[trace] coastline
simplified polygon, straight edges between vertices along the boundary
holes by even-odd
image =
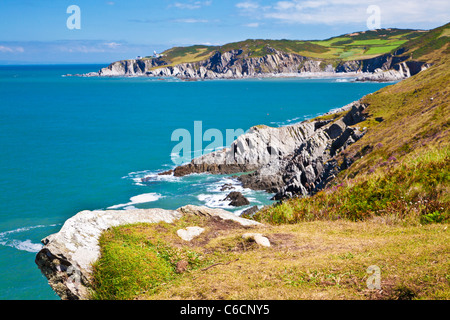
[[[226,76],[215,78],[190,77],[188,78],[177,76],[159,76],[150,74],[130,75],[126,74],[118,75],[101,75],[100,72],[90,72],[85,74],[64,74],[63,77],[110,78],[152,78],[158,80],[168,80],[175,79],[188,82],[197,81],[220,80],[243,80],[266,79],[320,79],[326,80],[329,79],[345,79],[346,81],[359,82],[396,82],[405,79],[404,77],[399,77],[397,74],[383,77],[379,75],[382,73],[360,72],[310,72],[288,73],[263,73],[251,75],[235,76]]]
[[[258,163],[254,173],[247,175],[247,179],[241,180],[242,186],[255,190],[266,190],[275,187],[271,182],[275,176],[284,178],[275,183],[281,183],[282,188],[278,190],[275,200],[291,199],[298,196],[308,196],[327,185],[340,171],[350,167],[354,159],[344,157],[343,163],[338,163],[334,156],[364,137],[367,128],[360,129],[358,124],[366,120],[366,111],[367,105],[363,103],[364,98],[342,107],[330,110],[322,116],[297,123],[277,128],[258,126],[251,128],[250,132],[239,137],[231,148],[208,154],[202,157],[206,166],[200,167],[200,171],[194,166],[179,176],[205,172],[221,174],[222,168],[209,160],[217,158],[231,150],[240,150],[236,155],[245,161],[241,168],[238,162],[232,169],[235,173],[247,171],[255,153],[250,146],[253,142],[257,147],[258,159],[264,158],[264,152],[268,151],[269,147],[274,148],[279,156],[275,162]],[[168,212],[144,211],[139,209],[124,211],[107,210],[90,212],[86,211],[77,214],[73,219],[69,219],[59,233],[49,236],[43,240],[44,246],[36,257],[36,262],[43,272],[48,277],[50,284],[63,299],[89,299],[89,292],[91,269],[80,266],[78,260],[86,266],[98,258],[99,246],[98,239],[101,233],[110,227],[142,222],[161,221],[165,220],[153,220],[155,216],[165,216]],[[188,206],[169,213],[170,217],[179,217],[179,214],[198,215],[212,219],[217,209],[203,208]],[[233,218],[240,218],[229,212],[219,209],[223,214]],[[127,215],[136,215],[138,219],[128,220]],[[86,256],[86,252],[94,252],[94,255]],[[265,182],[260,179],[269,177]],[[285,179],[287,172],[291,175]],[[247,140],[247,147],[243,142]],[[145,219],[140,215],[145,214]]]
[[[44,275],[49,279],[49,283],[62,299],[87,299],[89,295],[89,280],[92,270],[89,266],[99,257],[99,247],[98,240],[101,233],[109,227],[144,222],[151,223],[161,221],[171,222],[181,217],[180,213],[185,214],[185,210],[181,208],[177,210],[148,209],[112,210],[129,204],[112,206],[104,210],[86,211],[81,212],[66,221],[60,231],[43,239],[42,242],[43,246],[36,256],[36,263]],[[229,211],[217,208],[199,207],[189,207],[193,210],[213,215],[218,214],[229,219],[240,219],[244,224],[246,220]],[[354,105],[354,102],[340,108],[331,110],[327,113],[337,113],[351,110]],[[279,128],[289,128],[293,126],[300,126],[310,123],[311,119],[291,125],[287,125]],[[79,281],[77,286],[70,282],[73,280]],[[252,188],[248,189],[257,190]]]

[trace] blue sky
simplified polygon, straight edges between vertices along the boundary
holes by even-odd
[[[368,5],[376,5],[380,7],[381,27],[385,28],[394,27],[401,28],[430,29],[446,23],[450,21],[450,0],[366,0],[287,0],[281,1],[259,0],[78,0],[0,0],[0,63],[6,64],[19,63],[105,63],[121,59],[149,55],[155,50],[160,52],[173,46],[183,46],[195,44],[209,44],[214,45],[254,38],[273,39],[324,39],[349,32],[367,30],[367,19],[371,16],[367,12]],[[70,16],[66,11],[70,5],[77,5],[81,11],[81,29],[70,30],[65,23]]]

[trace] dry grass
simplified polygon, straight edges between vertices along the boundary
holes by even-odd
[[[171,246],[197,252],[204,263],[166,281],[155,291],[149,292],[143,287],[141,292],[128,298],[133,299],[206,299],[210,300],[257,299],[396,299],[403,298],[426,299],[450,299],[448,246],[449,231],[445,225],[407,226],[392,224],[389,220],[377,219],[369,221],[356,223],[345,221],[326,222],[320,221],[291,225],[267,227],[258,231],[268,237],[272,244],[272,248],[262,248],[241,239],[241,235],[247,231],[238,227],[220,229],[213,227],[201,238],[187,244],[175,239],[175,229],[180,226],[143,225],[121,228],[123,232],[131,232],[143,239],[170,239]],[[366,283],[368,277],[367,268],[372,265],[376,265],[381,268],[381,290],[368,290]],[[184,220],[185,225],[199,224],[199,221]],[[136,241],[132,246],[143,246],[142,242]],[[223,263],[205,270],[209,266],[219,262]]]
[[[249,231],[239,225],[215,219],[187,216],[173,224],[138,225],[113,228],[102,235],[101,242],[102,256],[94,267],[94,298],[101,299],[269,299],[450,299],[450,254],[448,221],[449,209],[449,100],[450,67],[447,56],[436,58],[434,50],[435,66],[411,78],[366,97],[363,102],[368,105],[368,120],[359,125],[368,127],[367,134],[337,157],[340,161],[345,157],[355,160],[354,164],[337,177],[336,183],[341,185],[310,198],[289,200],[281,206],[264,210],[254,216],[263,221],[294,224],[268,225],[257,230],[269,238],[272,248],[263,248],[242,238],[242,234]],[[201,236],[188,243],[179,239],[175,231],[190,226],[201,226],[207,230]],[[366,283],[368,277],[367,268],[374,265],[381,269],[381,290],[368,290]],[[177,264],[182,261],[188,264],[185,272],[177,273]],[[333,120],[341,114],[323,118]]]

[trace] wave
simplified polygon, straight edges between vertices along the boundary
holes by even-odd
[[[234,191],[242,193],[254,206],[255,203],[260,204],[262,203],[255,198],[251,196],[256,193],[252,189],[244,188],[240,182],[234,178],[229,177],[225,177],[209,185],[206,190],[209,193],[203,193],[198,195],[197,199],[202,202],[208,207],[214,208],[229,209],[236,209],[236,207],[230,205],[230,201],[225,199],[230,192]],[[245,209],[234,212],[238,212],[242,213]],[[224,188],[225,185],[228,188]]]
[[[344,83],[351,82],[349,81],[353,79],[351,79],[345,78],[341,79],[339,78],[334,81],[340,83]]]
[[[22,251],[26,251],[32,253],[36,253],[40,251],[42,249],[43,245],[39,243],[32,243],[29,239],[24,241],[18,240],[13,239],[13,240],[6,241],[2,241],[1,240],[0,245],[11,247]]]
[[[276,122],[274,121],[269,123],[272,125],[275,125],[279,127],[288,126],[286,125],[291,125],[302,122],[306,120],[310,119],[314,116],[309,114],[300,117],[296,117],[292,119],[288,119],[284,121],[280,121]]]
[[[213,208],[230,209],[235,208],[230,205],[230,201],[224,201],[226,195],[220,194],[201,194],[197,196],[197,197],[199,201],[204,202],[204,204],[208,207]]]
[[[163,181],[168,182],[178,182],[182,179],[179,177],[175,177],[173,174],[169,175],[160,175],[160,174],[165,171],[160,170],[158,171],[153,171],[148,170],[144,171],[132,172],[125,176],[121,178],[124,179],[130,179],[134,181],[134,185],[141,186],[146,186],[146,183],[153,182]],[[170,167],[171,170],[175,167]]]
[[[123,208],[126,210],[136,209],[133,205],[154,202],[164,197],[160,194],[154,193],[145,193],[147,194],[143,194],[130,198],[130,202],[129,202],[125,204],[119,204],[106,208],[110,210]]]
[[[24,233],[31,230],[39,228],[55,227],[59,224],[52,224],[50,225],[39,225],[27,227],[23,227],[16,229],[8,231],[2,232],[0,234],[0,245],[14,248],[18,250],[33,253],[37,253],[42,249],[43,245],[40,243],[34,243],[29,239],[26,240],[12,239],[9,238],[10,235]]]

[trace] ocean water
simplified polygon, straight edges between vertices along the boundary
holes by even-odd
[[[54,66],[0,66],[0,295],[0,299],[58,299],[34,263],[35,256],[41,247],[40,240],[60,229],[65,220],[82,210],[148,208],[174,209],[187,204],[205,205],[233,210],[237,214],[245,208],[233,209],[222,199],[227,195],[219,189],[225,183],[232,183],[251,200],[251,205],[261,206],[271,203],[269,194],[243,189],[230,176],[196,175],[180,178],[169,176],[158,176],[157,173],[175,167],[171,157],[172,150],[178,142],[170,140],[175,129],[187,129],[194,135],[194,121],[202,121],[203,132],[209,129],[219,129],[225,135],[226,129],[241,129],[245,131],[254,125],[280,126],[301,121],[345,105],[387,85],[376,83],[354,83],[346,80],[326,79],[266,79],[183,82],[173,79],[65,77],[61,75],[90,72],[100,69],[104,65],[58,65]],[[150,177],[149,182],[142,184],[141,177]],[[205,141],[203,149],[210,143]]]

